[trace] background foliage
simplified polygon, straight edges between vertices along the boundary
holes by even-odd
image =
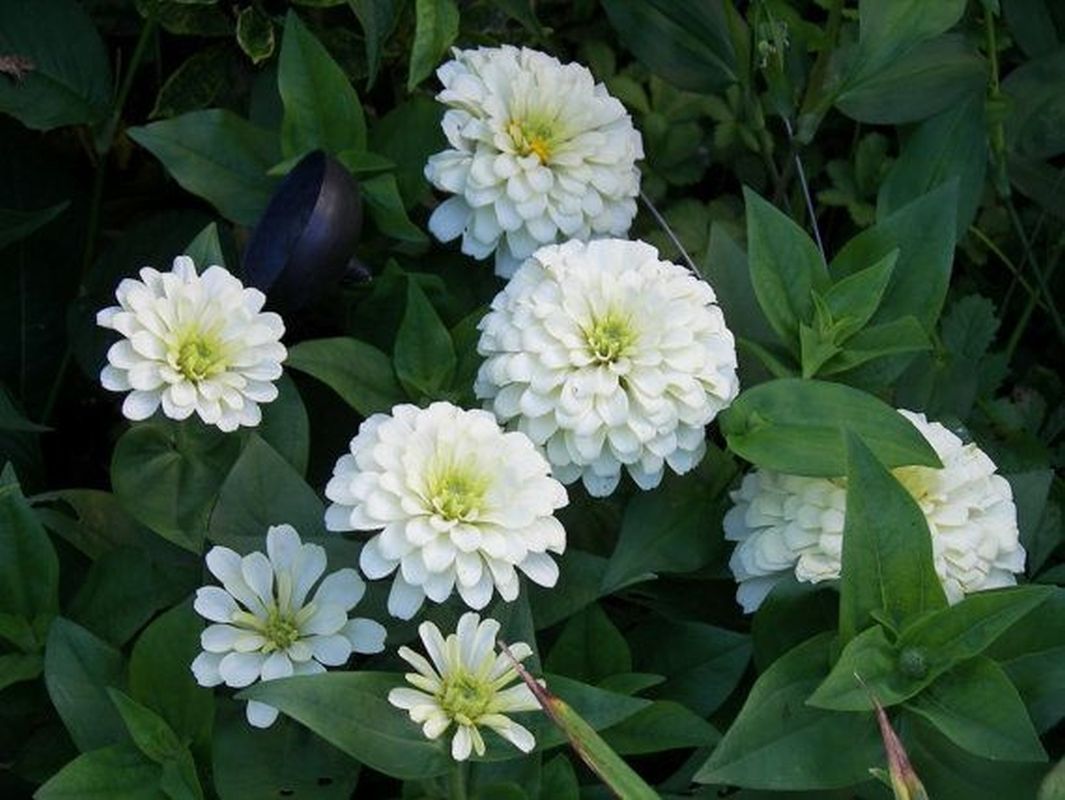
[[[868,771],[886,763],[867,695],[850,678],[858,668],[884,704],[933,798],[1059,797],[1065,699],[1065,574],[1061,556],[1065,401],[1060,373],[1065,134],[1065,6],[1052,0],[707,0],[698,4],[654,0],[297,0],[0,0],[0,462],[0,789],[7,797],[218,798],[442,796],[449,759],[382,698],[399,679],[394,647],[415,637],[413,624],[392,624],[387,653],[358,663],[358,671],[254,689],[292,716],[265,733],[246,727],[239,703],[196,687],[189,669],[201,629],[187,598],[203,578],[199,555],[211,542],[256,550],[268,524],[286,521],[329,549],[332,568],[352,563],[361,540],[324,534],[320,488],[361,418],[399,402],[444,398],[471,406],[477,320],[499,285],[489,268],[429,242],[424,225],[434,201],[421,169],[443,144],[431,73],[454,45],[526,44],[587,65],[629,109],[644,138],[643,189],[717,293],[739,344],[743,394],[714,429],[701,467],[646,494],[627,487],[604,503],[575,490],[562,518],[570,538],[555,591],[526,586],[517,602],[493,607],[507,638],[537,643],[532,667],[664,796],[758,798],[782,790],[822,797],[888,797]],[[359,179],[368,216],[358,255],[374,278],[345,288],[290,328],[288,371],[258,430],[231,435],[159,418],[129,427],[96,381],[108,342],[94,322],[120,278],[184,252],[240,270],[239,252],[280,177],[309,149],[331,152]],[[974,438],[1012,482],[1027,559],[1027,585],[945,606],[907,496],[883,466],[935,462],[926,445],[890,408],[916,408]],[[745,461],[783,471],[849,477],[847,576],[838,588],[782,583],[752,619],[740,615],[719,522]],[[497,745],[470,772],[471,793],[481,798],[596,798],[605,794],[545,718],[533,723],[540,747],[528,758]],[[682,252],[644,207],[632,232],[679,261]],[[385,618],[380,586],[371,588],[368,613]],[[446,604],[429,615],[449,627],[459,610]]]

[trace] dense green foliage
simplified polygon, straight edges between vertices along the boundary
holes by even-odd
[[[663,797],[890,797],[870,770],[887,766],[871,697],[883,704],[931,798],[1065,798],[1059,761],[1065,753],[1065,485],[1065,395],[1059,263],[1065,251],[1065,5],[1054,0],[291,0],[0,0],[0,466],[0,795],[15,798],[310,798],[459,796],[447,747],[432,741],[384,698],[406,670],[394,650],[415,640],[416,622],[388,621],[382,582],[372,582],[359,611],[388,625],[387,651],[354,660],[349,671],[258,684],[239,697],[267,699],[284,713],[269,731],[249,729],[233,692],[198,687],[189,669],[203,625],[188,598],[205,580],[201,556],[212,543],[256,551],[268,526],[285,521],[328,550],[331,568],[353,565],[364,537],[325,532],[322,493],[334,461],[369,414],[441,398],[472,409],[478,321],[501,284],[490,267],[430,238],[425,221],[438,200],[422,173],[428,156],[445,147],[433,72],[454,46],[521,44],[584,64],[625,104],[644,140],[643,201],[631,232],[710,281],[737,340],[742,394],[708,429],[708,454],[696,469],[645,493],[626,480],[612,497],[596,501],[575,484],[561,518],[569,538],[555,589],[524,583],[518,600],[489,606],[506,639],[535,645],[528,666],[594,730],[604,759],[621,757]],[[193,419],[126,422],[98,379],[111,338],[94,323],[122,278],[149,264],[164,269],[182,252],[240,273],[241,251],[282,176],[312,149],[332,154],[359,180],[366,216],[357,256],[373,278],[346,284],[289,327],[286,373],[260,427],[226,435]],[[1011,484],[1027,563],[1018,587],[971,595],[949,606],[934,572],[925,517],[890,469],[939,461],[898,407],[922,411],[980,445]],[[721,521],[747,466],[848,480],[842,580],[817,585],[781,582],[752,618],[738,607]],[[527,757],[497,739],[459,775],[470,797],[559,800],[610,796],[546,715],[524,714],[538,747]],[[424,613],[449,630],[464,607],[455,598]]]

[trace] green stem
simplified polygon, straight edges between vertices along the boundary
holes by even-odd
[[[997,39],[994,16],[988,11],[985,15],[985,43],[989,64],[988,104],[991,110],[988,133],[992,165],[994,169],[994,181],[997,191],[1004,196],[1008,196],[1010,192],[1007,170],[1006,146],[1003,114],[999,110],[1004,102],[1000,87],[999,65],[997,53]]]
[[[453,766],[449,780],[449,795],[452,800],[467,800],[468,797],[467,790],[466,762],[456,762]]]
[[[1014,205],[1008,196],[1006,204],[1013,226],[1025,249],[1025,258],[1031,265],[1048,310],[1060,341],[1065,341],[1065,331],[1052,294],[1049,290],[1049,281],[1060,262],[1063,248],[1059,247],[1045,272],[1038,266],[1032,246]],[[1012,359],[1024,331],[1037,304],[1037,295],[1030,295],[1020,318],[1014,327],[1006,348],[1007,363]]]
[[[1025,278],[1018,267],[1012,261],[987,234],[975,225],[971,225],[969,230],[977,239],[1009,269],[1015,279],[1043,310],[1049,311],[1047,304],[1043,301],[1038,292]]]
[[[112,146],[115,132],[121,120],[122,114],[135,77],[148,46],[151,41],[157,25],[154,16],[149,16],[144,22],[114,103],[113,111],[97,143],[97,150],[102,155],[106,154]]]

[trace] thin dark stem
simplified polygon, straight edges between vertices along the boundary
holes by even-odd
[[[796,149],[794,155],[795,166],[804,198],[810,223],[821,258],[827,265],[827,260],[812,199],[800,155]],[[794,133],[790,122],[786,117],[782,117],[790,142],[794,143]]]
[[[686,264],[696,277],[700,277],[700,273],[690,256],[668,223],[645,193],[641,189],[640,194],[641,200],[670,240],[680,253]]]

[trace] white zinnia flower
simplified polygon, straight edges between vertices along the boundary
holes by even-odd
[[[375,414],[364,422],[350,444],[350,453],[339,458],[325,494],[333,503],[326,512],[326,527],[332,531],[382,530],[362,547],[359,564],[365,576],[376,580],[396,571],[388,601],[389,612],[400,618],[411,619],[427,597],[441,603],[456,590],[468,606],[480,610],[490,601],[494,587],[507,602],[516,598],[520,586],[515,567],[540,586],[554,586],[559,568],[547,552],[563,553],[566,533],[552,513],[567,504],[566,489],[550,477],[548,464],[524,434],[503,432],[489,412],[463,409],[441,401],[424,409],[405,404],[393,407],[391,415]]]
[[[379,623],[368,619],[347,617],[363,595],[366,586],[354,569],[343,569],[326,576],[309,602],[307,596],[326,569],[326,553],[320,545],[302,543],[296,531],[289,524],[270,527],[266,537],[267,555],[257,551],[243,557],[227,547],[215,546],[206,555],[207,568],[224,585],[198,588],[193,608],[212,623],[201,634],[202,651],[191,664],[198,684],[209,688],[223,683],[233,688],[243,688],[257,681],[325,672],[325,667],[345,664],[352,653],[373,653],[383,651],[386,631]],[[248,702],[246,714],[250,725],[269,728],[279,714],[276,708],[255,700]]]
[[[145,420],[162,405],[164,415],[181,421],[196,412],[203,421],[228,432],[240,426],[256,426],[262,420],[259,404],[273,401],[279,392],[272,382],[282,375],[281,363],[288,353],[280,341],[285,329],[280,315],[261,312],[266,297],[258,290],[244,287],[239,280],[220,266],[212,266],[199,276],[190,257],[180,256],[173,261],[173,270],[166,274],[149,267],[140,270],[140,280],[124,279],[115,292],[119,305],[100,310],[96,320],[100,326],[118,331],[124,337],[108,350],[108,364],[101,373],[102,386],[112,391],[127,392],[122,413],[131,420]]]
[[[479,757],[485,754],[485,744],[478,726],[488,726],[524,752],[529,752],[536,746],[532,732],[504,715],[511,712],[537,710],[540,706],[530,689],[524,683],[506,688],[519,676],[506,653],[495,654],[495,644],[500,625],[494,618],[480,622],[477,613],[468,612],[460,618],[456,631],[445,639],[435,624],[426,621],[419,626],[419,634],[432,662],[407,647],[400,647],[399,655],[417,670],[405,677],[416,689],[403,687],[391,689],[387,699],[392,705],[408,711],[412,721],[422,725],[426,738],[436,739],[454,723],[456,728],[452,741],[452,757],[458,761],[466,760],[473,750]],[[519,642],[508,646],[512,656],[519,662],[533,653],[527,643]]]
[[[568,484],[580,477],[592,496],[607,496],[617,487],[623,465],[641,488],[653,489],[661,480],[665,463],[678,473],[689,471],[705,455],[705,426],[736,397],[738,386],[734,341],[710,286],[674,263],[659,260],[657,249],[643,242],[608,239],[543,247],[528,260],[492,302],[491,311],[481,320],[478,352],[487,357],[476,378],[475,392],[502,422],[525,433],[544,450],[557,478]]]
[[[424,173],[433,186],[456,195],[435,209],[428,226],[441,242],[462,236],[462,252],[481,260],[496,252],[496,273],[506,278],[541,245],[563,240],[625,235],[635,215],[640,176],[634,161],[643,158],[642,141],[623,105],[580,64],[564,64],[543,52],[506,46],[454,52],[455,58],[436,71],[444,87],[436,98],[449,107],[441,124],[452,148],[431,156]]]
[[[967,444],[941,424],[928,421],[924,415],[900,409],[933,447],[944,466],[940,469],[920,466],[897,467],[893,473],[922,509],[931,534],[934,564],[948,601],[953,604],[972,592],[1016,584],[1015,574],[1023,571],[1026,553],[1019,540],[1016,512],[1009,483],[997,473],[993,461],[974,443]],[[738,543],[729,564],[738,582],[737,599],[747,613],[755,611],[775,584],[792,571],[799,581],[815,583],[840,577],[846,498],[846,480],[787,475],[759,469],[746,475],[739,490],[730,493],[735,504],[724,517],[725,537]]]

